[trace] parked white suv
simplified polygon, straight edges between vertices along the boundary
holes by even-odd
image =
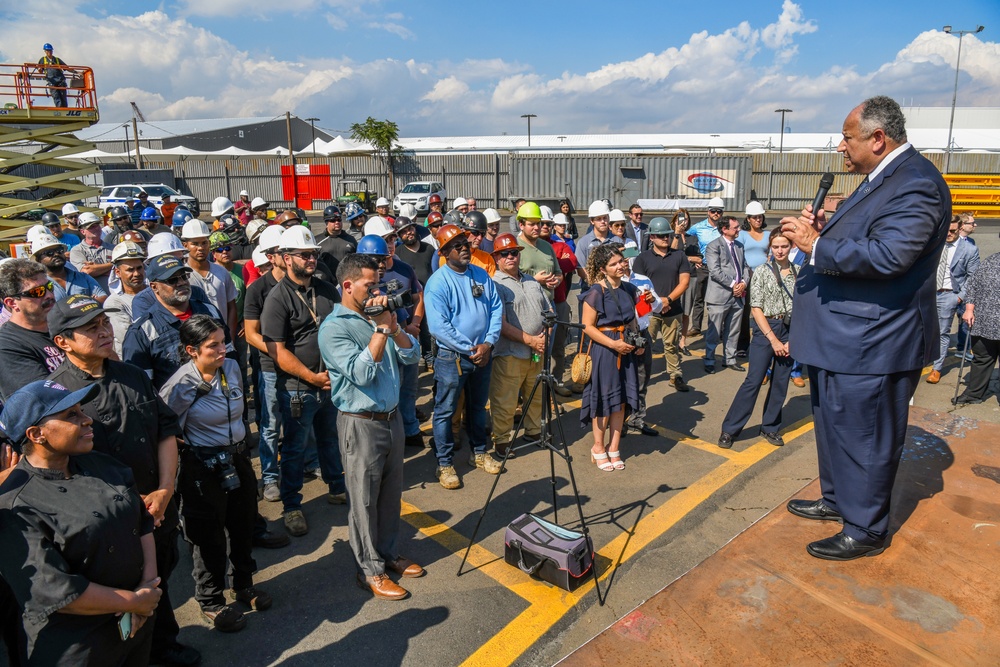
[[[164,184],[124,184],[104,187],[101,192],[99,200],[99,207],[103,212],[114,206],[124,205],[125,201],[130,198],[136,199],[140,192],[146,192],[149,201],[159,208],[163,202],[162,198],[164,194],[169,194],[174,203],[184,203],[196,218],[200,215],[198,201],[194,197],[181,194],[174,189]]]
[[[393,201],[392,208],[397,214],[403,204],[413,204],[419,213],[425,214],[429,212],[429,198],[435,194],[441,198],[442,204],[446,203],[446,192],[443,183],[432,181],[416,181],[408,184],[397,194]]]

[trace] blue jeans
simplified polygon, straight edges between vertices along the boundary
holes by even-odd
[[[280,468],[280,484],[281,498],[285,511],[301,509],[304,465],[304,455],[310,432],[315,433],[320,466],[323,478],[328,484],[331,493],[342,493],[346,492],[336,427],[337,411],[331,400],[329,391],[310,389],[292,390],[279,388],[277,394],[284,430]],[[292,397],[301,397],[301,411],[297,418],[292,417],[291,402]]]
[[[398,408],[402,418],[405,437],[420,434],[420,424],[416,417],[416,402],[418,387],[419,368],[417,364],[401,364],[401,382]]]
[[[475,453],[485,453],[487,445],[486,418],[486,404],[488,400],[492,360],[484,367],[477,367],[467,357],[440,347],[433,367],[436,386],[435,404],[432,423],[436,454],[439,467],[452,466],[454,447],[454,433],[452,429],[452,420],[461,393],[465,392],[465,404],[469,420],[470,445]]]
[[[260,418],[259,443],[258,447],[261,466],[261,478],[265,485],[278,482],[279,472],[277,453],[278,447],[278,435],[280,431],[280,411],[278,405],[276,389],[276,372],[261,371],[260,385],[261,389],[258,411]]]

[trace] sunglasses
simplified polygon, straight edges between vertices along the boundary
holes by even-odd
[[[624,227],[625,223],[624,221],[617,221],[615,222],[610,223],[611,228],[612,227]]]
[[[188,284],[189,280],[188,276],[186,272],[183,271],[161,282],[163,282],[172,286],[177,286],[183,284]]]
[[[228,245],[224,246],[215,247],[214,252],[230,252],[232,251],[232,247],[231,245]]]
[[[724,210],[720,208],[709,208],[707,209],[709,213],[715,213],[722,214]]]
[[[467,235],[472,236],[480,237],[484,235],[484,232],[482,231],[472,229],[468,229],[466,230],[465,230]]]
[[[289,253],[294,256],[298,257],[306,261],[314,259],[318,259],[319,255],[318,251],[303,251],[296,253]]]
[[[77,214],[68,214],[63,217],[68,220],[73,220],[78,219],[79,215]]]
[[[51,281],[48,281],[47,283],[37,286],[13,295],[11,296],[16,299],[25,298],[33,298],[35,299],[44,297],[46,293],[54,291],[55,284]]]
[[[471,246],[470,242],[464,241],[454,243],[450,245],[448,252],[450,252],[465,249],[469,249]]]
[[[518,257],[521,251],[512,249],[510,250],[502,250],[497,253],[501,258]]]
[[[662,239],[667,238],[670,236],[666,234],[651,234],[649,235],[651,239]]]
[[[57,248],[51,249],[41,253],[41,257],[53,257],[64,256],[65,252]]]

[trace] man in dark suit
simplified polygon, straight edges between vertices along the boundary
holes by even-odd
[[[628,214],[629,218],[626,222],[625,231],[626,238],[635,242],[638,248],[640,253],[650,249],[650,242],[647,224],[643,223],[643,211],[641,206],[637,203],[630,206]]]
[[[841,533],[809,544],[806,550],[815,557],[842,561],[883,552],[888,531],[890,498],[907,428],[908,406],[923,367],[938,355],[939,339],[935,278],[951,215],[950,193],[937,168],[907,142],[904,117],[897,102],[880,95],[865,101],[846,116],[840,146],[848,172],[867,174],[860,187],[827,219],[824,211],[808,206],[799,216],[782,219],[785,233],[801,251],[812,253],[797,281],[790,341],[790,354],[810,367],[810,390],[817,442],[822,498],[814,501],[793,500],[788,503],[789,512],[808,519],[844,521]]]
[[[979,250],[975,245],[961,241],[959,234],[961,221],[958,216],[953,216],[948,231],[945,247],[942,253],[937,270],[936,281],[937,293],[936,298],[940,332],[940,352],[926,381],[931,384],[937,384],[941,378],[941,372],[950,342],[950,333],[955,313],[964,311],[966,281],[978,270],[980,263]]]
[[[744,372],[743,367],[738,364],[736,355],[742,315],[750,279],[750,270],[746,264],[743,245],[736,240],[740,230],[740,222],[734,217],[722,217],[717,225],[722,236],[706,245],[705,260],[709,274],[705,297],[705,301],[709,324],[705,336],[705,349],[704,366],[706,373],[713,373],[715,369],[715,350],[721,340],[722,346],[723,366],[739,372]]]

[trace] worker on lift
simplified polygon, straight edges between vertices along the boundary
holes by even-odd
[[[40,67],[35,70],[35,73],[44,71],[44,76],[49,85],[49,91],[55,107],[68,107],[66,88],[67,83],[64,71],[61,67],[65,67],[66,63],[60,58],[53,55],[53,47],[49,42],[43,45],[44,56],[37,61]]]

